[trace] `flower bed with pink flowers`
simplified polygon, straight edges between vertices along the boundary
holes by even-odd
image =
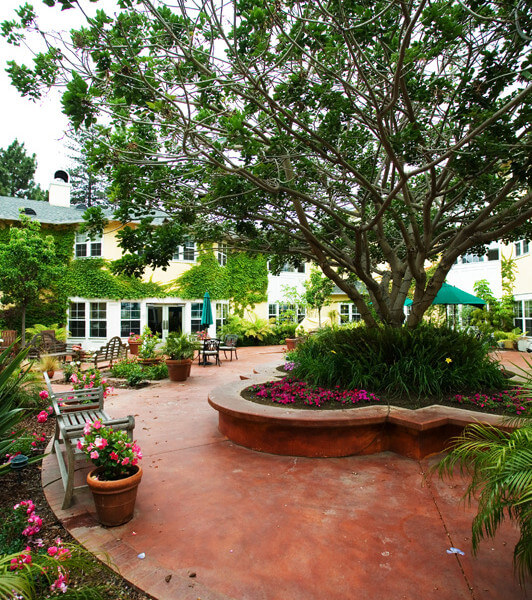
[[[524,390],[520,387],[516,387],[494,394],[486,394],[458,395],[442,398],[400,398],[383,395],[378,396],[364,389],[344,390],[338,386],[333,389],[314,387],[303,381],[289,377],[250,386],[241,393],[243,397],[256,403],[280,405],[288,408],[305,409],[343,409],[366,405],[391,405],[406,408],[415,409],[436,404],[454,407],[460,406],[467,409],[481,412],[516,416],[532,414],[532,399],[527,397]]]

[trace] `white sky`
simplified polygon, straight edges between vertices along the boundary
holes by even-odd
[[[7,148],[15,139],[24,144],[28,154],[36,154],[38,166],[34,179],[46,190],[52,180],[54,172],[58,169],[68,167],[67,151],[65,146],[66,140],[64,133],[68,125],[68,119],[61,113],[60,90],[54,90],[40,101],[34,102],[20,95],[12,85],[6,71],[6,61],[11,60],[31,66],[31,54],[24,46],[16,47],[7,43],[4,38],[0,36],[0,148]],[[74,9],[60,11],[57,7],[51,8],[44,5],[41,0],[31,0],[39,18],[39,22],[43,28],[58,31],[67,32],[83,23],[83,15]],[[17,18],[14,10],[29,0],[0,0],[0,22]],[[103,8],[110,12],[108,7],[116,5],[112,0],[101,0],[95,3],[90,3],[85,0],[79,1],[92,15],[99,8]]]

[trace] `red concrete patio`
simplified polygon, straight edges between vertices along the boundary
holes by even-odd
[[[280,347],[239,348],[239,361],[224,361],[221,367],[194,365],[191,378],[185,383],[160,383],[138,390],[119,390],[105,401],[111,415],[135,414],[136,438],[143,451],[143,476],[133,520],[122,527],[106,529],[95,523],[93,502],[87,489],[76,493],[73,506],[65,512],[60,509],[63,492],[54,455],[44,460],[43,482],[50,505],[72,534],[92,551],[106,552],[124,577],[156,598],[178,600],[354,600],[434,598],[442,599],[509,600],[526,598],[513,576],[512,555],[518,532],[507,522],[495,540],[484,542],[476,558],[471,553],[470,528],[475,509],[460,502],[465,483],[459,478],[444,482],[425,476],[438,457],[414,460],[389,452],[372,455],[325,459],[278,456],[252,451],[230,442],[218,432],[218,413],[207,404],[208,391],[282,359]],[[520,353],[503,353],[505,363],[522,359]],[[462,549],[466,555],[446,554],[451,546]]]

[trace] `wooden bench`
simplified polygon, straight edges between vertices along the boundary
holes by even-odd
[[[122,342],[118,335],[109,340],[106,344],[100,347],[93,355],[94,365],[97,369],[100,362],[105,363],[109,366],[112,366],[113,362],[119,360],[126,359],[128,354],[128,346]]]
[[[29,343],[30,349],[27,358],[40,360],[45,355],[54,356],[65,360],[67,356],[72,356],[73,351],[72,346],[57,339],[53,331],[43,331],[33,336]]]
[[[87,487],[86,483],[76,486],[74,484],[75,470],[75,460],[87,460],[86,454],[77,448],[77,443],[84,435],[83,430],[87,421],[100,420],[103,425],[126,431],[131,441],[133,441],[133,432],[135,425],[135,419],[131,414],[126,417],[114,419],[103,409],[104,395],[103,387],[63,392],[54,392],[47,374],[43,373],[46,383],[56,419],[56,426],[52,446],[52,453],[56,454],[65,492],[62,509],[70,508],[75,490]]]

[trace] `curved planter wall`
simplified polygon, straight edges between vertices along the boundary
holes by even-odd
[[[384,406],[370,406],[341,410],[301,410],[256,404],[241,397],[240,392],[251,384],[267,381],[280,374],[276,372],[269,372],[249,380],[217,388],[209,394],[209,403],[219,414],[219,431],[233,442],[254,450],[282,455],[312,457],[337,457],[378,453],[384,451],[392,451],[411,458],[418,459],[444,450],[452,437],[457,436],[468,423],[480,421],[497,425],[501,424],[501,417],[455,408],[440,406],[432,406],[416,410]]]

